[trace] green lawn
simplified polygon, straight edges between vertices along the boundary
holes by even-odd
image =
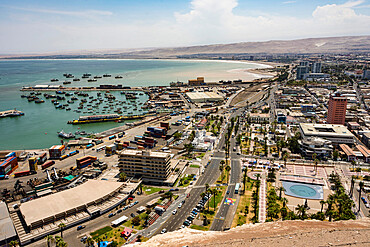
[[[113,228],[109,226],[107,226],[89,234],[93,237],[94,241],[95,240],[99,237],[103,238],[102,239],[102,241],[116,241],[119,245],[120,246],[124,244],[125,244],[126,240],[125,239],[121,237],[121,233],[124,229],[124,227],[123,226],[115,228]],[[132,234],[135,234],[136,232],[137,231],[133,231]]]
[[[140,217],[141,221],[140,220],[140,225],[136,226],[134,226],[134,229],[139,230],[140,230],[144,229],[145,217],[146,213],[145,212],[138,215]],[[132,220],[131,218],[130,220],[125,222],[124,224],[123,222],[123,226],[131,227],[131,229],[133,225]]]
[[[112,227],[108,226],[107,226],[105,227],[104,227],[98,230],[91,233],[90,234],[94,239],[101,235],[102,235],[112,230]]]
[[[220,203],[223,198],[223,195],[226,189],[226,186],[218,186],[220,187],[215,187],[219,189],[219,192],[216,196],[216,197],[215,201],[213,195],[209,200],[208,202],[211,210],[211,207],[213,210],[214,206],[214,201],[216,204],[216,206]],[[205,207],[208,208],[208,206]]]
[[[199,168],[201,166],[193,164],[189,166],[192,168]]]
[[[182,178],[181,178],[178,184],[179,187],[185,187],[189,186],[190,183],[193,179],[194,174],[190,174],[186,176]],[[181,183],[182,180],[182,185]]]
[[[143,186],[143,192],[148,195],[158,192],[164,189],[162,188],[155,187]],[[146,191],[149,189],[150,189],[150,191]]]

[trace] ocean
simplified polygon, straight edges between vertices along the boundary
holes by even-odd
[[[96,133],[125,124],[121,123],[110,122],[80,125],[68,125],[67,121],[75,119],[83,115],[94,115],[85,109],[78,113],[73,110],[77,110],[78,102],[69,105],[70,111],[55,108],[50,99],[46,99],[40,94],[40,98],[45,100],[45,103],[39,104],[28,102],[27,98],[21,98],[22,94],[29,94],[29,92],[21,92],[20,90],[23,86],[46,85],[60,85],[67,80],[72,82],[69,86],[97,86],[103,84],[120,84],[133,87],[144,86],[168,86],[171,81],[184,81],[204,75],[206,81],[212,81],[242,79],[247,80],[259,77],[244,71],[248,68],[262,68],[267,66],[251,63],[191,60],[167,60],[147,59],[143,60],[115,59],[81,59],[27,60],[0,60],[0,111],[15,109],[22,111],[26,115],[19,117],[0,119],[0,150],[15,150],[48,148],[53,145],[62,143],[56,132],[63,130],[66,132],[85,131],[89,133]],[[147,95],[137,95],[136,104],[128,105],[124,95],[117,91],[110,91],[121,104],[127,106],[126,113],[141,114],[140,108],[147,99]],[[89,73],[93,76],[111,73],[112,77],[104,77],[95,82],[87,82],[87,78],[77,82],[62,77],[64,73],[72,74],[78,79],[85,73]],[[107,107],[103,113],[103,105],[109,106],[107,101],[101,105],[99,114],[106,114],[110,113],[119,106]],[[97,92],[87,92],[91,96],[97,99]],[[115,79],[115,75],[121,75],[123,79]],[[58,78],[59,82],[50,82],[54,78]],[[63,104],[67,103],[67,99],[59,102]],[[54,95],[56,92],[47,92]]]

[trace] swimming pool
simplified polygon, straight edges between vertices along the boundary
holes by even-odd
[[[307,199],[313,199],[322,200],[323,198],[323,186],[318,185],[308,184],[293,182],[283,181],[283,186],[285,190],[285,194],[290,196]]]

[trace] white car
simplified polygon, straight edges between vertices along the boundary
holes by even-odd
[[[164,228],[161,232],[161,234],[163,234],[167,232],[166,228],[165,230]]]
[[[175,215],[177,213],[177,209],[173,210],[172,214]]]
[[[178,208],[181,208],[182,207],[182,203],[181,202],[178,206]]]

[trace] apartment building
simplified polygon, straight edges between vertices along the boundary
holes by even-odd
[[[328,112],[327,123],[332,124],[340,124],[344,125],[345,121],[346,112],[347,106],[347,98],[343,96],[339,93],[335,93],[335,94],[330,96],[329,103]]]
[[[140,151],[136,150],[125,150],[120,153],[119,158],[119,166],[122,171],[129,177],[133,177],[140,178],[145,182],[157,184],[161,184],[169,178],[171,171],[171,156],[169,153],[161,152],[155,152],[144,150]]]

